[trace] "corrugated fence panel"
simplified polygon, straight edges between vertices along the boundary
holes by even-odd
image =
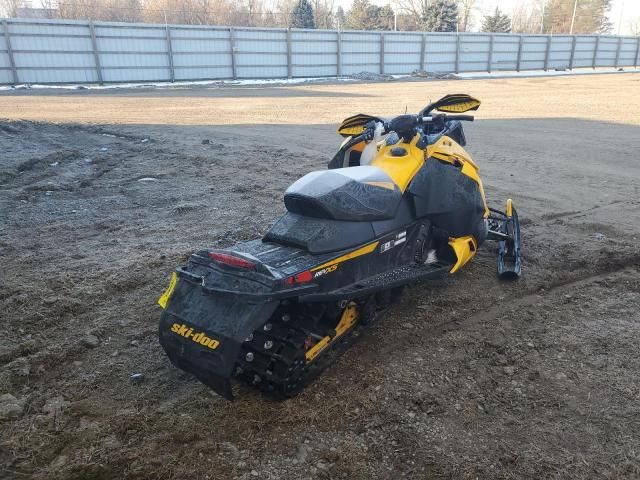
[[[516,35],[500,34],[494,34],[491,71],[512,71],[517,69],[518,65],[518,53],[520,41],[520,37]]]
[[[571,53],[573,46],[573,41],[571,36],[550,36],[549,51],[547,61],[547,69],[554,69],[563,70],[570,68]]]
[[[311,30],[292,30],[290,37],[292,72],[293,77],[335,76],[338,74],[337,67],[338,37],[335,31]]]
[[[408,74],[421,69],[422,34],[394,33],[389,32],[384,34],[384,70],[386,74]]]
[[[447,34],[427,33],[425,53],[426,61],[425,70],[431,72],[452,72],[456,71],[457,45],[457,34]]]
[[[545,61],[548,38],[546,35],[523,35],[521,58],[521,70],[528,70],[543,69],[545,65]]]
[[[489,66],[490,54],[489,56],[491,37],[486,35],[462,34],[459,37],[459,71],[463,72],[468,71],[487,71]]]
[[[6,19],[10,44],[5,41],[4,31],[0,32],[0,84],[14,84],[12,57],[18,83],[62,83],[156,81],[251,78],[322,77],[368,72],[392,74],[407,74],[420,69],[432,72],[456,72],[586,68],[591,67],[636,67],[640,60],[640,39],[636,37],[581,35],[561,35],[409,32],[375,31],[348,31],[201,26],[55,20]]]
[[[238,78],[283,78],[288,76],[287,61],[287,34],[285,30],[236,29],[235,34],[237,74]]]
[[[618,37],[602,36],[601,35],[599,43],[596,58],[596,62],[598,66],[604,66],[611,67],[615,66],[617,48],[618,46]]]
[[[176,80],[228,79],[233,77],[233,67],[231,39],[230,29],[220,29],[208,27],[175,27],[171,26],[171,43],[175,76]]]
[[[380,64],[381,38],[380,33],[346,31],[342,33],[342,71],[343,75],[349,75],[365,71],[377,73],[381,73]]]
[[[20,82],[31,83],[79,83],[94,82],[98,81],[91,41],[90,32],[88,25],[69,24],[64,22],[53,24],[35,24],[9,23],[8,28],[15,66],[19,73]]]
[[[95,24],[95,37],[104,81],[111,82],[136,81],[166,81],[171,79],[166,28],[162,26],[123,26],[119,25],[113,26],[101,22]]]
[[[596,44],[596,36],[581,36],[576,37],[576,41],[573,64],[577,68],[593,66],[594,56],[594,51]]]
[[[0,84],[13,82],[13,77],[11,71],[11,64],[4,35],[2,31],[2,27],[0,25]]]

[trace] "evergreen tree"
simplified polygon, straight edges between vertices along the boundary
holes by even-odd
[[[612,28],[612,24],[608,17],[608,13],[611,7],[611,0],[579,0],[577,4],[573,33],[580,34],[609,33]],[[571,29],[571,25],[575,0],[546,0],[543,24],[545,33],[569,33]]]
[[[505,33],[509,33],[511,30],[511,21],[509,17],[505,14],[500,11],[499,7],[496,7],[495,11],[492,15],[488,15],[484,17],[482,24],[482,32]]]
[[[291,16],[291,28],[304,28],[311,29],[315,28],[313,9],[311,5],[308,0],[298,0],[298,2],[292,11]]]
[[[360,30],[374,30],[379,28],[379,7],[372,4],[367,0],[354,0],[352,5],[347,14],[346,21],[346,26],[351,29]]]
[[[369,0],[354,0],[351,8],[347,14],[346,21],[347,28],[362,30],[393,30],[394,26],[394,12],[392,8],[389,4],[383,7],[379,7],[375,5],[371,4]]]
[[[454,0],[436,0],[426,9],[424,18],[422,20],[423,28],[426,31],[441,32],[454,32],[457,30],[458,14],[457,5]]]
[[[345,28],[346,18],[344,10],[341,6],[338,6],[336,10],[335,16],[336,24],[336,28],[340,29],[344,29]]]

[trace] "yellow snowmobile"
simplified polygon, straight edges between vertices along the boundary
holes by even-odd
[[[414,115],[401,115],[390,120],[368,115],[357,115],[345,119],[337,131],[346,138],[326,170],[311,172],[292,184],[283,195],[287,211],[263,237],[225,249],[207,248],[192,254],[187,265],[175,269],[169,287],[157,302],[163,307],[159,330],[160,342],[172,363],[193,375],[225,398],[233,399],[231,379],[241,380],[276,398],[288,398],[300,392],[347,344],[352,332],[372,321],[397,298],[406,285],[448,273],[453,274],[469,262],[486,239],[498,240],[497,269],[500,277],[517,278],[520,274],[520,233],[517,213],[509,199],[504,212],[488,208],[477,166],[463,147],[466,143],[461,122],[474,120],[463,112],[477,110],[481,102],[467,95],[448,95]]]

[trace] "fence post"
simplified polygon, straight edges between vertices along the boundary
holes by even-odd
[[[519,35],[519,41],[518,48],[517,59],[516,72],[520,72],[523,42],[523,35]]]
[[[616,51],[615,62],[615,68],[617,69],[619,66],[619,61],[621,50],[622,43],[623,37],[619,36],[621,37],[618,37],[618,42]]]
[[[634,66],[637,68],[640,60],[640,35],[637,40],[637,44],[635,58]]]
[[[600,37],[598,34],[596,37],[596,41],[594,49],[593,57],[592,62],[592,68],[594,69],[596,68],[598,49],[599,49]]]
[[[425,70],[425,62],[426,42],[426,38],[427,38],[426,34],[422,34],[420,64],[420,71],[424,72]]]
[[[456,33],[456,41],[455,62],[455,74],[459,73],[459,66],[460,46],[460,37],[459,33]]]
[[[380,54],[379,63],[380,73],[384,75],[384,70],[385,44],[385,40],[384,33],[380,33]]]
[[[494,40],[494,36],[492,33],[490,36],[489,50],[488,55],[487,68],[487,72],[491,74],[493,56]]]
[[[172,83],[175,82],[175,75],[173,57],[172,47],[172,43],[170,29],[169,25],[165,24],[166,35],[167,51],[169,66],[170,80]]]
[[[94,56],[95,68],[97,74],[97,78],[100,85],[102,85],[103,81],[102,70],[99,55],[97,43],[95,34],[95,30],[93,21],[89,21],[89,26],[91,39],[93,52]]]
[[[10,39],[9,30],[8,24],[6,19],[2,20],[5,40],[8,55],[10,63],[10,67],[12,72],[13,82],[14,85],[18,84],[18,75],[12,48]]]
[[[574,61],[575,51],[576,47],[577,37],[574,35],[572,38],[572,47],[570,55],[569,65],[569,69],[573,71]]]
[[[342,75],[342,35],[340,30],[336,31],[337,37],[337,77],[341,77]]]
[[[544,71],[548,71],[548,63],[550,51],[551,44],[551,40],[552,36],[548,34],[547,38],[546,49],[545,53],[544,66]]]
[[[286,31],[287,61],[287,76],[290,80],[292,77],[292,51],[291,34],[291,30],[289,27]]]
[[[229,31],[230,54],[231,58],[232,78],[234,80],[238,79],[237,78],[236,56],[235,33],[234,28],[230,26]]]

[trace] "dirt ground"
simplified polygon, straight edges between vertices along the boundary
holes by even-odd
[[[640,95],[640,73],[575,77],[458,81],[426,81],[244,88],[143,89],[115,91],[29,91],[0,96],[0,310],[0,478],[317,479],[494,479],[621,479],[640,478]],[[469,151],[480,165],[490,203],[499,207],[511,195],[522,219],[524,276],[515,284],[496,280],[493,247],[487,246],[465,270],[444,280],[416,286],[300,397],[278,404],[242,387],[235,403],[226,402],[169,363],[157,341],[158,297],[167,284],[171,270],[202,246],[225,246],[261,235],[283,211],[282,192],[297,176],[325,166],[340,140],[334,129],[343,116],[363,112],[391,115],[418,110],[429,100],[453,92],[468,92],[484,101],[475,123],[466,125]]]

